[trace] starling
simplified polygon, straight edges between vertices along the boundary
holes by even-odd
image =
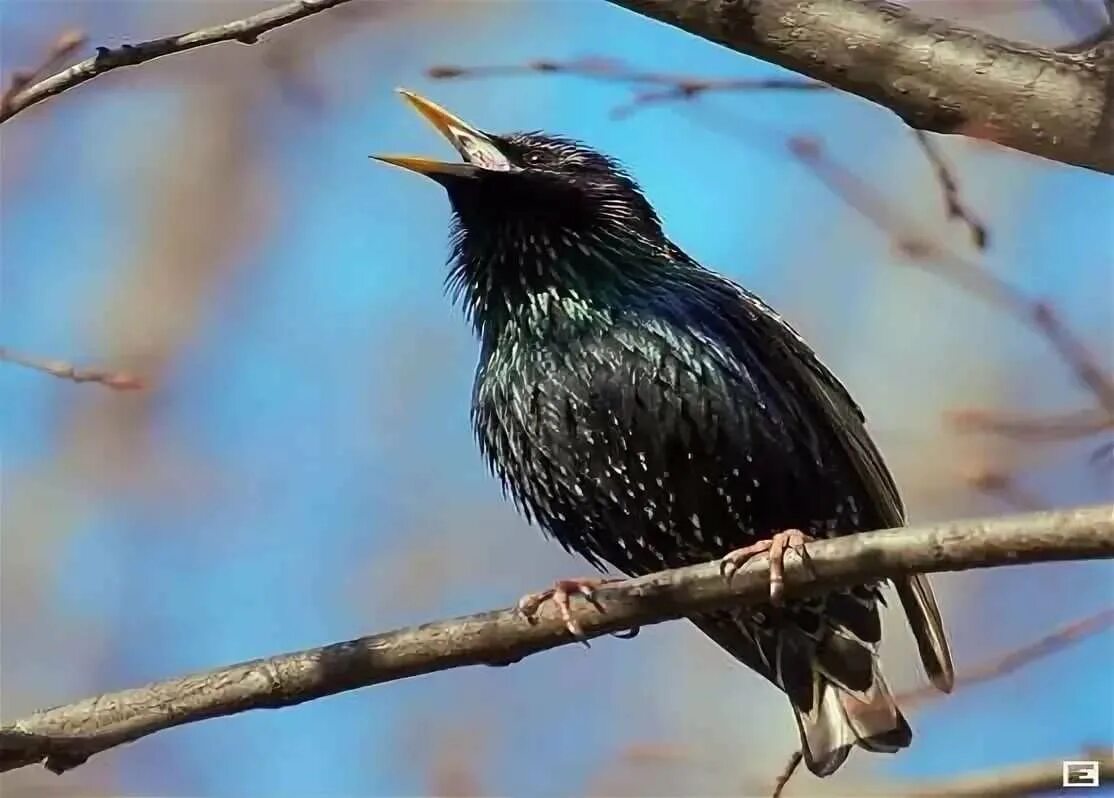
[[[771,601],[768,605],[702,613],[690,619],[722,648],[785,691],[793,707],[808,768],[821,777],[836,771],[853,746],[889,753],[909,745],[912,734],[878,668],[880,584],[866,584],[809,598],[783,600],[777,576],[786,547],[797,548],[806,536],[823,538],[903,525],[905,512],[893,479],[865,429],[863,414],[849,394],[790,325],[755,295],[700,265],[665,237],[659,218],[635,182],[616,162],[576,141],[537,132],[494,135],[475,128],[430,101],[404,90],[401,94],[457,149],[464,162],[451,163],[409,156],[380,156],[381,160],[428,176],[446,188],[454,214],[449,287],[475,328],[481,350],[472,399],[472,418],[482,454],[522,513],[565,547],[601,569],[606,563],[631,576],[722,558],[729,570],[754,553],[767,551],[771,562]],[[897,579],[895,585],[931,682],[945,692],[953,686],[953,668],[936,601],[925,577]],[[573,579],[527,601],[533,609],[543,597],[567,608],[570,595],[590,596],[599,580]]]

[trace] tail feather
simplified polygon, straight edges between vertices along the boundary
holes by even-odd
[[[953,664],[940,613],[932,590],[927,578],[921,574],[894,580],[895,587],[917,644],[923,666],[930,681],[936,688],[947,694],[953,689],[955,677]]]
[[[844,763],[856,741],[852,728],[845,720],[839,696],[839,689],[829,682],[822,680],[819,685],[820,693],[819,700],[811,712],[804,712],[797,705],[793,704],[802,744],[801,751],[808,769],[817,776],[823,777],[832,774]]]
[[[793,704],[801,737],[804,760],[810,771],[821,777],[829,775],[839,768],[855,745],[874,752],[892,753],[909,745],[912,737],[911,729],[898,708],[875,662],[870,687],[863,691],[850,690],[836,682],[820,670],[814,671],[818,699],[809,712]]]

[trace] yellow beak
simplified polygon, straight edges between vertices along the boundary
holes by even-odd
[[[475,177],[485,170],[494,171],[508,171],[511,167],[510,162],[488,135],[458,117],[439,105],[415,93],[399,88],[399,93],[443,136],[448,140],[464,159],[464,163],[445,162],[425,157],[402,155],[370,156],[378,160],[428,176],[449,175],[463,177]]]

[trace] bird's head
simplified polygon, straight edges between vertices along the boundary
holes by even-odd
[[[627,226],[633,234],[660,234],[658,218],[634,181],[613,160],[571,139],[535,132],[498,135],[482,131],[429,100],[402,89],[399,93],[454,146],[464,162],[448,162],[416,156],[374,156],[379,160],[416,172],[432,179],[444,186],[463,225],[471,232],[481,232],[481,226],[535,222],[550,228],[555,233],[587,233],[597,226]]]
[[[537,132],[501,134],[486,133],[420,95],[400,90],[403,97],[451,143],[463,160],[456,163],[415,156],[374,156],[379,160],[429,177],[447,189],[457,222],[455,266],[451,279],[469,301],[469,310],[482,313],[498,304],[506,305],[529,300],[530,294],[565,287],[583,293],[637,276],[641,256],[659,252],[667,245],[658,217],[635,182],[611,159],[574,140]]]

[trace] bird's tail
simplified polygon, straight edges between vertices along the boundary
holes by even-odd
[[[852,669],[859,675],[852,679],[840,678],[839,670],[825,666],[825,661],[835,664],[842,658],[837,654],[826,657],[822,648],[812,663],[813,699],[807,709],[792,699],[801,738],[804,760],[810,771],[819,776],[828,776],[841,766],[854,746],[875,752],[893,753],[909,745],[912,737],[911,729],[899,709],[880,671],[877,657],[868,649],[859,647],[859,651],[871,658],[866,670]],[[862,645],[833,635],[827,642],[838,642],[858,647]],[[845,652],[850,646],[836,645]]]
[[[946,693],[951,691],[954,685],[954,668],[940,613],[927,577],[922,574],[894,580],[894,584],[915,639],[926,674],[936,688]]]

